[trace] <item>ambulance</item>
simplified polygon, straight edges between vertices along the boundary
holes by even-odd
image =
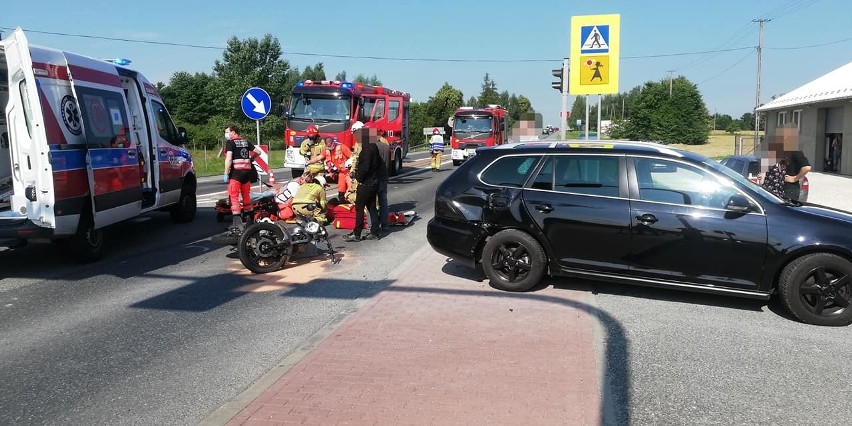
[[[116,64],[50,48],[29,45],[24,33],[19,27],[7,38],[0,41],[0,105],[4,106],[0,119],[0,244],[13,248],[33,239],[57,239],[78,261],[95,261],[103,255],[104,227],[156,210],[168,211],[175,222],[192,222],[196,212],[196,176],[191,157],[185,147],[185,130],[174,125],[156,88],[140,73]]]

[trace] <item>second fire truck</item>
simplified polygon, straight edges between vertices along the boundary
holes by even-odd
[[[484,146],[494,146],[503,144],[508,142],[508,110],[499,105],[489,105],[485,108],[462,107],[456,110],[453,116],[449,121],[452,128],[451,147],[452,147],[451,156],[454,165],[458,166],[468,158],[474,155],[477,148]]]

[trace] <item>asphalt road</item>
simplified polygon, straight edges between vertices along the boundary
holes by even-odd
[[[80,266],[64,259],[49,244],[36,244],[14,251],[0,251],[0,424],[193,424],[234,398],[289,355],[308,350],[327,331],[387,285],[391,271],[425,244],[422,229],[432,212],[432,198],[436,184],[450,172],[415,171],[423,154],[413,154],[402,175],[390,184],[392,210],[416,210],[421,217],[408,228],[400,228],[381,241],[343,244],[336,229],[334,243],[343,256],[339,265],[320,259],[260,279],[242,270],[226,249],[213,246],[208,238],[221,230],[210,207],[225,187],[213,179],[199,187],[210,189],[196,220],[187,226],[172,225],[167,214],[154,214],[110,229],[110,254],[102,263]],[[559,278],[546,280],[548,285],[590,292],[602,314],[598,329],[598,364],[610,405],[607,409],[607,424],[852,424],[851,385],[846,378],[852,371],[852,327],[828,328],[804,325],[789,318],[776,301],[766,302]],[[852,179],[812,172],[810,201],[852,211]],[[445,265],[435,264],[437,274]]]
[[[222,230],[208,202],[200,207],[196,220],[188,225],[173,225],[166,213],[155,213],[109,228],[107,258],[93,265],[79,265],[67,260],[48,243],[30,245],[21,249],[0,251],[0,376],[0,424],[194,424],[239,394],[280,361],[310,342],[317,331],[337,322],[356,309],[361,302],[386,286],[388,273],[424,242],[406,237],[406,231],[426,225],[422,218],[380,240],[343,244],[340,230],[333,230],[333,242],[342,259],[336,266],[323,257],[277,273],[278,280],[272,284],[243,270],[237,259],[227,257],[230,250],[212,245],[209,238]],[[435,174],[413,153],[401,176],[390,181],[389,197],[392,210],[410,210],[430,214],[435,186],[447,173]]]

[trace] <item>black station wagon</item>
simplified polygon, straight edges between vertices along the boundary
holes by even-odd
[[[435,217],[428,223],[428,241],[436,251],[473,267],[480,262],[493,287],[511,291],[525,291],[539,283],[545,274],[578,277],[764,299],[777,292],[786,308],[802,322],[821,325],[847,325],[852,323],[852,214],[831,208],[777,198],[729,168],[703,156],[652,143],[604,142],[543,142],[512,144],[476,150],[478,154],[455,170],[436,190]]]

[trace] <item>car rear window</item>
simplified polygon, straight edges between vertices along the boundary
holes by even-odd
[[[490,164],[481,174],[480,178],[484,183],[497,186],[522,187],[532,172],[540,156],[507,156],[499,159]]]

